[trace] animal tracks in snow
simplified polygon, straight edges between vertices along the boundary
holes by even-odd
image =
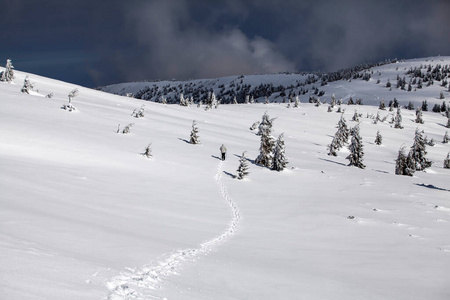
[[[160,289],[165,278],[171,275],[177,274],[183,262],[188,261],[193,261],[201,255],[205,255],[212,251],[215,247],[224,242],[232,236],[236,230],[240,219],[239,209],[228,195],[224,186],[221,181],[223,162],[222,160],[219,164],[217,172],[214,178],[220,190],[222,198],[227,202],[232,212],[232,219],[225,231],[215,237],[200,244],[197,248],[178,250],[172,253],[165,258],[155,264],[151,264],[138,269],[134,269],[126,268],[124,272],[110,280],[107,284],[110,291],[106,299],[110,300],[133,299],[156,299],[151,294],[152,290]]]

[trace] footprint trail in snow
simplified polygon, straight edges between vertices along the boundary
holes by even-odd
[[[201,255],[209,254],[216,246],[230,238],[234,233],[237,227],[240,217],[239,209],[228,195],[224,186],[221,181],[223,162],[222,160],[219,164],[217,172],[214,178],[221,192],[222,197],[228,204],[232,212],[232,219],[225,231],[215,237],[200,244],[197,248],[178,250],[172,253],[164,259],[156,263],[145,266],[140,269],[133,269],[127,268],[126,271],[115,277],[111,281],[107,283],[110,292],[106,299],[110,300],[133,299],[155,299],[159,298],[151,295],[152,290],[160,289],[163,283],[164,279],[171,275],[176,274],[184,261],[192,261]]]

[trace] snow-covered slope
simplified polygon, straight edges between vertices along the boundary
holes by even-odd
[[[448,299],[450,295],[448,271],[450,267],[450,171],[442,166],[450,145],[441,143],[447,119],[443,114],[424,112],[424,124],[414,124],[414,111],[402,110],[404,129],[395,129],[387,122],[375,123],[365,115],[378,113],[375,106],[343,106],[349,127],[357,123],[350,120],[355,108],[363,115],[360,124],[365,153],[365,170],[347,166],[348,149],[341,150],[336,157],[327,156],[327,146],[332,140],[340,114],[327,111],[327,106],[302,103],[299,108],[286,108],[285,104],[223,105],[209,111],[193,106],[163,105],[100,92],[33,75],[29,77],[39,91],[34,95],[22,94],[20,90],[25,74],[17,71],[14,84],[0,82],[0,299],[7,299],[278,299]],[[241,181],[234,178],[241,153],[246,150],[250,161],[258,155],[260,139],[248,128],[266,112],[275,119],[274,136],[285,133],[286,153],[289,159],[288,169],[278,173],[250,163],[250,175]],[[426,148],[432,167],[411,177],[394,175],[394,168],[398,150],[403,145],[411,147],[417,126],[437,142],[435,146]],[[202,145],[187,144],[193,119],[197,121]],[[73,88],[79,88],[79,95],[72,100],[76,110],[71,112],[61,109]],[[219,159],[219,147],[223,143],[228,147],[228,158],[223,164]],[[145,102],[145,118],[134,118],[130,114]],[[152,142],[153,158],[148,159],[140,154]],[[373,143],[377,129],[383,135],[383,146],[377,146]],[[121,130],[128,123],[134,123],[129,134],[116,133],[119,123]],[[358,83],[341,83],[343,93]],[[369,81],[375,88],[387,93],[385,88]],[[51,92],[55,94],[51,99],[43,97]],[[382,118],[390,111],[380,111]]]
[[[137,82],[116,84],[100,88],[101,90],[115,94],[124,95],[129,94],[139,99],[149,100],[159,102],[163,96],[170,102],[178,102],[181,93],[186,97],[193,97],[194,101],[205,101],[209,92],[213,91],[224,103],[232,103],[235,96],[239,103],[243,103],[246,95],[254,96],[256,102],[264,102],[266,95],[271,102],[283,102],[298,94],[301,102],[308,102],[310,97],[320,98],[322,102],[330,102],[332,95],[346,103],[352,96],[353,100],[362,99],[364,104],[378,105],[382,99],[387,104],[396,98],[402,106],[411,102],[419,106],[425,99],[431,105],[442,102],[439,97],[441,91],[445,92],[449,97],[448,86],[442,86],[442,80],[448,81],[450,60],[449,56],[434,57],[408,60],[382,64],[378,66],[363,65],[327,74],[280,74],[250,75],[198,80],[180,81]],[[419,88],[419,76],[407,72],[416,69],[420,70],[422,77],[432,76],[437,66],[442,66],[441,70],[447,67],[444,77],[426,81]],[[405,79],[406,86],[397,88],[397,78]],[[392,89],[385,87],[389,80]],[[411,90],[408,92],[408,83],[411,83]],[[336,80],[337,76],[347,79]]]

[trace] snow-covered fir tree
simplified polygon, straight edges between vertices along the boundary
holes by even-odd
[[[405,148],[403,145],[399,150],[397,160],[396,158],[395,174],[398,175],[402,175],[411,176],[414,174],[415,170],[414,163],[410,155],[406,156],[405,153]]]
[[[450,116],[448,116],[448,118],[446,126],[448,128],[450,128]]]
[[[250,100],[250,96],[248,95],[246,95],[245,98],[244,102],[245,104],[249,104]]]
[[[258,128],[258,132],[257,135],[262,135],[262,133],[263,129],[267,127],[271,135],[272,131],[273,122],[275,119],[276,118],[270,119],[270,118],[266,111],[262,117],[262,121],[259,124]]]
[[[233,104],[238,104],[236,96],[234,96],[233,100]]]
[[[382,143],[382,137],[379,131],[377,131],[376,137],[374,143],[377,145],[381,145]]]
[[[328,145],[328,155],[333,156],[337,156],[337,152],[340,148],[340,145],[338,141],[337,132],[335,136],[334,136],[332,141],[330,145]]]
[[[425,123],[424,122],[422,117],[423,115],[422,111],[419,107],[416,111],[416,117],[415,122],[421,124]]]
[[[403,128],[402,123],[402,119],[400,107],[398,107],[397,110],[397,112],[394,118],[394,128],[402,129]]]
[[[446,144],[449,143],[450,139],[448,132],[447,130],[444,135],[442,143]]]
[[[379,105],[379,109],[382,110],[386,110],[384,100],[381,100]]]
[[[184,93],[180,93],[179,98],[179,105],[182,106],[187,106],[189,105],[189,101],[186,99],[185,98],[183,94]]]
[[[333,107],[336,106],[336,98],[334,92],[331,97],[331,98],[330,104],[331,108],[335,108]]]
[[[296,96],[294,102],[294,106],[292,107],[297,108],[299,107],[300,100],[299,102],[299,98],[300,97]]]
[[[275,144],[272,166],[272,170],[281,171],[285,168],[288,162],[286,157],[285,154],[285,150],[284,135],[282,132],[278,138]]]
[[[200,140],[198,134],[199,131],[195,120],[193,120],[192,125],[192,129],[190,135],[190,143],[193,144],[200,144]]]
[[[144,153],[141,154],[145,156],[148,158],[150,158],[154,155],[152,155],[151,143],[145,148]]]
[[[11,59],[7,59],[4,71],[0,73],[0,81],[7,82],[11,82],[14,78],[14,70],[13,72],[14,67],[13,67]]]
[[[167,104],[167,99],[163,96],[161,96],[160,101],[162,104]]]
[[[340,149],[341,148],[348,142],[350,131],[347,126],[345,118],[344,118],[342,114],[341,117],[338,123],[337,127],[338,129],[336,134],[334,135],[339,138],[338,139],[337,141]]]
[[[240,181],[241,180],[249,174],[248,169],[249,169],[247,159],[245,156],[245,153],[247,152],[244,151],[241,156],[239,160],[239,165],[237,171],[237,177]]]
[[[443,168],[448,169],[450,169],[450,151],[447,155],[446,159],[444,161]]]
[[[352,118],[352,122],[353,121],[359,122],[359,116],[356,110],[355,110],[354,114]]]
[[[265,105],[269,104],[269,102],[268,97],[265,97],[264,104],[267,104]]]
[[[140,118],[145,116],[145,104],[143,104],[139,110],[137,109],[134,110],[132,114],[132,116],[136,118]]]
[[[364,170],[365,166],[363,163],[363,159],[364,155],[362,140],[360,133],[359,124],[352,128],[352,129],[350,133],[352,137],[351,142],[349,146],[350,153],[347,158],[350,161],[349,166],[355,166]]]
[[[266,119],[263,115],[263,121],[259,127],[261,133],[261,137],[260,142],[261,140],[259,152],[260,150],[259,156],[255,159],[255,163],[269,168],[272,166],[273,152],[275,142],[272,136],[272,122],[267,122],[269,119],[268,115],[265,112]]]
[[[426,149],[426,142],[423,136],[423,131],[421,131],[417,128],[415,132],[415,136],[413,146],[411,147],[410,154],[411,157],[414,161],[415,166],[415,170],[419,171],[423,171],[427,168],[431,167],[432,162],[428,160],[425,156],[427,154]]]
[[[21,90],[21,92],[29,94],[31,90],[32,91],[34,87],[34,86],[29,79],[28,75],[27,75],[24,80],[23,86]]]
[[[130,133],[131,129],[131,127],[135,124],[133,123],[128,123],[130,124],[126,125],[122,131],[122,134],[126,134]]]

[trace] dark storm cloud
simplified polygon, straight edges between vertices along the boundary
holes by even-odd
[[[232,75],[302,70],[333,70],[364,62],[378,61],[387,58],[407,58],[450,54],[450,1],[420,1],[416,0],[378,1],[329,1],[259,0],[237,1],[176,0],[156,1],[151,0],[67,1],[48,0],[44,1],[16,0],[3,5],[0,26],[8,29],[1,32],[1,59],[12,58],[16,68],[43,75],[90,86],[145,79],[198,78]]]

